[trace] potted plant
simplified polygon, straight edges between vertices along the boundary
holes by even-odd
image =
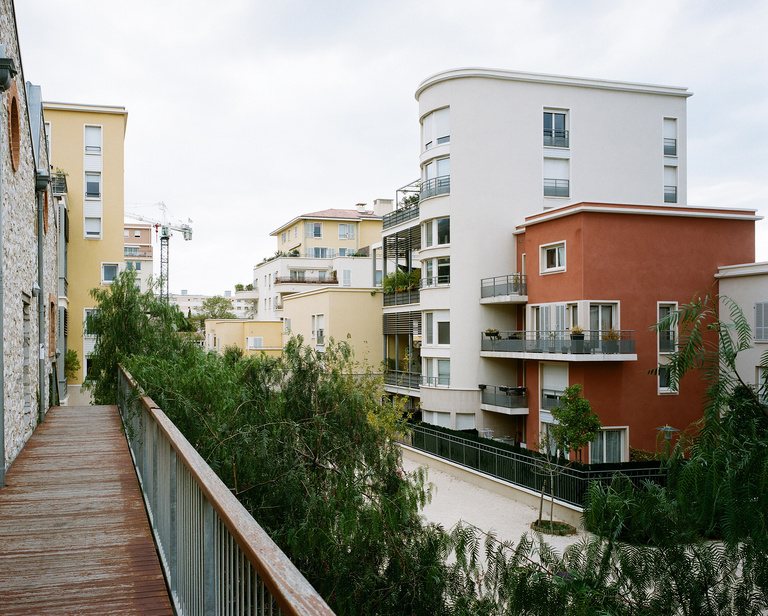
[[[619,332],[612,328],[602,332],[603,348],[603,353],[614,354],[619,352]]]
[[[492,339],[498,339],[500,335],[500,333],[498,329],[493,328],[488,328],[484,332],[486,336]]]
[[[570,330],[571,346],[571,352],[573,353],[584,354],[584,333],[582,327],[578,325],[574,325]]]

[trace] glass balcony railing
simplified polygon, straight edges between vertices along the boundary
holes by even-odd
[[[563,179],[544,178],[543,183],[544,196],[557,197],[569,197],[569,180]]]
[[[614,354],[635,354],[635,342],[632,338],[633,330],[585,330],[579,335],[572,335],[569,330],[555,331],[501,331],[490,329],[482,333],[481,351],[502,352],[570,354],[578,355],[595,354],[605,355]]]
[[[677,203],[677,186],[670,186],[664,185],[664,203]]]
[[[447,375],[441,375],[439,376],[422,376],[421,384],[425,386],[434,387],[446,387],[450,386],[450,377]]]
[[[528,408],[528,398],[525,387],[515,387],[484,385],[480,385],[481,393],[481,402],[485,404],[507,408]]]
[[[677,156],[677,140],[673,138],[664,138],[664,156]]]
[[[569,147],[569,131],[561,129],[543,129],[543,146],[564,147]]]
[[[421,383],[422,378],[421,374],[395,370],[387,370],[384,374],[384,384],[412,389],[418,389]]]
[[[517,274],[489,278],[481,279],[481,298],[495,297],[511,295],[517,295],[522,296],[527,295],[527,280],[525,275]]]
[[[420,186],[420,200],[439,195],[448,194],[450,193],[450,176],[441,176],[429,179],[423,181]]]
[[[561,390],[542,389],[541,392],[540,408],[546,410],[554,409],[560,405],[560,398],[565,392]]]

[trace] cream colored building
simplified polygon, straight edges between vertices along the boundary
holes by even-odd
[[[382,354],[381,305],[381,296],[370,288],[359,289],[332,287],[323,288],[287,296],[283,307],[286,336],[301,335],[305,344],[322,353],[330,339],[348,342],[354,351],[355,360],[361,365],[361,370],[370,369],[376,372],[380,370]]]
[[[81,367],[76,376],[68,385],[68,397],[62,401],[71,405],[90,403],[90,396],[80,390],[90,362],[88,358],[95,345],[95,338],[84,333],[84,321],[87,313],[95,307],[89,292],[92,288],[109,285],[124,265],[124,142],[127,120],[125,107],[46,102],[44,106],[52,165],[56,171],[65,174],[67,190],[68,226],[67,267],[64,281],[65,293],[59,300],[67,330],[66,345],[77,352]]]
[[[281,322],[268,322],[239,319],[205,319],[205,347],[207,351],[223,354],[227,347],[235,346],[243,350],[246,356],[257,355],[264,353],[270,356],[278,357],[282,354],[283,327]]]

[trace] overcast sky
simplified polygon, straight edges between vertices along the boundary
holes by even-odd
[[[474,66],[689,87],[695,95],[688,99],[689,204],[752,207],[768,218],[768,0],[671,0],[438,0],[341,1],[325,0],[66,0],[15,0],[25,79],[42,86],[44,100],[125,106],[129,112],[125,148],[125,208],[159,218],[162,214],[148,205],[162,200],[177,220],[193,219],[194,239],[187,243],[176,233],[170,244],[170,292],[217,294],[252,279],[252,266],[277,249],[269,232],[299,214],[329,208],[349,208],[381,198],[393,198],[396,189],[418,177],[418,106],[413,93],[424,78],[449,68]],[[757,224],[757,261],[768,261],[768,220]]]

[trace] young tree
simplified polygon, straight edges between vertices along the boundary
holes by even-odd
[[[557,448],[565,453],[567,458],[572,451],[576,456],[578,461],[581,462],[581,454],[583,449],[596,438],[602,426],[598,416],[593,410],[590,403],[582,395],[583,386],[579,383],[566,388],[560,399],[560,404],[552,410],[552,417],[558,421],[549,428]]]

